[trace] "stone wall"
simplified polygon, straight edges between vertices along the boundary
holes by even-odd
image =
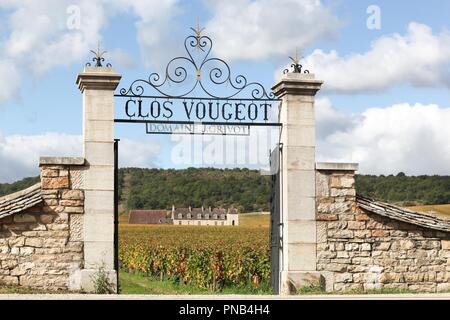
[[[41,163],[41,189],[42,201],[38,204],[21,212],[16,213],[0,219],[0,286],[22,286],[49,290],[72,289],[78,286],[79,273],[83,266],[83,235],[84,194],[81,188],[82,167],[70,165],[56,165]]]
[[[342,292],[356,290],[371,290],[385,288],[391,288],[425,292],[441,292],[450,290],[450,233],[438,231],[399,221],[363,210],[357,207],[354,179],[354,171],[337,170],[339,171],[320,170],[316,171],[317,216],[317,269],[325,278],[327,291]]]

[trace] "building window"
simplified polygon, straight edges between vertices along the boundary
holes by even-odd
[[[204,218],[207,219],[209,219],[209,214],[205,214]]]
[[[213,214],[213,219],[217,219],[217,214]]]
[[[202,218],[201,214],[197,214],[197,219],[201,219]]]
[[[223,220],[225,220],[225,214],[221,214],[220,218]]]
[[[182,214],[180,212],[178,215],[178,219],[182,219]]]
[[[189,212],[187,215],[188,220],[189,219],[191,218],[191,214]]]

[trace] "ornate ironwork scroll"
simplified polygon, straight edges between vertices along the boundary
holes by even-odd
[[[122,88],[117,96],[134,97],[142,97],[157,94],[167,98],[185,98],[190,99],[189,94],[193,93],[199,90],[206,94],[208,99],[229,99],[238,98],[248,90],[250,94],[247,98],[253,100],[277,100],[272,92],[267,92],[262,84],[257,82],[249,82],[245,76],[241,75],[233,76],[230,66],[224,60],[210,56],[213,44],[211,38],[200,33],[204,30],[197,26],[197,29],[191,28],[195,34],[187,37],[184,41],[184,45],[187,55],[174,58],[167,64],[164,74],[155,73],[151,73],[147,79],[140,79],[133,81],[129,88]],[[186,86],[181,93],[174,94],[167,91],[171,84],[185,85]],[[218,87],[229,92],[225,94],[219,94],[212,91],[210,87]],[[149,93],[148,89],[157,91]],[[196,57],[195,53],[200,54],[200,57]],[[195,75],[194,79],[188,75]]]
[[[97,51],[91,50],[89,51],[95,55],[92,59],[93,62],[95,62],[95,67],[103,67],[102,62],[106,61],[105,60],[104,55],[105,53],[106,55],[107,51],[101,51],[100,48],[100,41],[98,44]],[[89,67],[92,66],[90,62],[89,62],[85,65]],[[113,66],[109,63],[105,66],[107,67],[111,67]]]
[[[291,57],[289,57],[292,61],[291,68],[293,69],[292,72],[293,73],[302,73],[302,69],[303,67],[300,63],[300,59],[298,56],[298,52],[296,49],[296,53],[295,58]],[[283,72],[283,74],[289,73],[290,72],[289,69],[285,69]],[[303,73],[308,74],[310,73],[309,70],[304,70]]]

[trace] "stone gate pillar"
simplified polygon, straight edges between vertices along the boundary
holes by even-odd
[[[281,134],[282,152],[281,192],[282,224],[281,234],[283,250],[280,269],[281,273],[281,283],[280,294],[288,294],[305,285],[320,281],[320,276],[316,271],[316,214],[315,191],[315,113],[314,106],[315,96],[323,82],[315,79],[314,74],[287,73],[272,89],[276,96],[282,99],[282,104],[280,114],[280,121],[283,125]]]
[[[94,290],[93,276],[102,267],[109,273],[110,281],[116,285],[116,273],[114,269],[114,144],[114,92],[122,76],[114,72],[111,67],[86,67],[84,71],[78,75],[77,84],[83,95],[83,151],[86,162],[83,186],[85,193],[84,242],[84,268],[81,272],[81,289],[88,292]]]

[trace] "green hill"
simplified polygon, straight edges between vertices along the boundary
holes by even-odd
[[[125,168],[119,170],[119,192],[121,196],[121,210],[146,208],[151,209],[165,208],[170,209],[173,204],[178,207],[220,206],[229,207],[234,206],[242,212],[269,211],[270,189],[270,177],[261,175],[257,170],[240,169],[191,168],[180,170]],[[446,204],[450,203],[450,176],[408,176],[400,173],[396,175],[383,176],[363,175],[357,175],[356,180],[356,186],[358,194],[375,198],[379,200],[404,205],[413,205]],[[10,184],[0,184],[0,196],[23,189],[39,181],[38,177],[24,179]]]
[[[121,170],[120,181],[127,177],[128,190],[124,192],[127,196],[122,199],[128,209],[153,208],[164,208],[169,209],[174,205],[178,207],[188,207],[213,206],[234,207],[243,212],[258,211],[268,211],[270,196],[270,177],[261,175],[259,171],[246,169],[223,169],[201,168],[190,168],[182,170],[175,170],[126,168]]]
[[[374,198],[383,201],[394,203],[398,203],[402,205],[429,204],[445,204],[450,203],[450,176],[406,176],[403,172],[396,175],[385,176],[363,175],[356,176],[356,186],[358,194]]]
[[[13,193],[27,188],[39,182],[40,180],[39,176],[37,177],[31,177],[20,180],[13,183],[0,183],[0,196],[1,196]]]

